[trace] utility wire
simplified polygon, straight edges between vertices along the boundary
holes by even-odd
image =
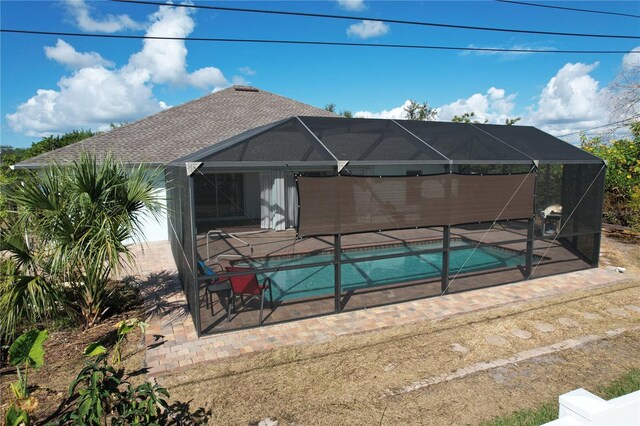
[[[118,39],[176,40],[183,41],[242,43],[279,44],[304,45],[343,46],[419,49],[462,51],[498,52],[509,53],[553,53],[576,54],[617,54],[640,53],[626,50],[563,50],[541,49],[520,49],[498,48],[465,47],[424,45],[370,43],[346,42],[316,41],[290,40],[262,39],[220,38],[196,37],[180,37],[135,35],[125,35],[69,32],[45,31],[18,29],[0,29],[0,33],[8,33],[38,35],[45,35]]]
[[[626,119],[611,123],[591,128],[581,130],[557,136],[555,137],[560,138],[568,136],[569,136],[583,132],[587,132],[589,131],[607,127],[628,122],[638,118],[636,117],[632,117]]]
[[[565,10],[570,11],[591,13],[609,15],[621,16],[635,18],[640,18],[640,15],[631,14],[614,12],[589,9],[584,9],[568,7],[556,6],[534,3],[518,1],[508,0],[496,0],[497,2],[514,4],[518,5],[527,6],[540,7],[544,8]]]
[[[486,31],[530,34],[564,36],[627,39],[640,39],[640,35],[622,35],[600,34],[574,33],[516,29],[473,26],[416,21],[401,20],[347,15],[322,14],[303,12],[282,11],[274,10],[230,7],[187,4],[172,4],[171,7],[179,7],[197,9],[266,14],[320,18],[351,20],[364,20],[407,25],[413,25],[481,31]],[[167,6],[167,3],[156,1],[124,0],[110,0],[114,2],[146,5]]]

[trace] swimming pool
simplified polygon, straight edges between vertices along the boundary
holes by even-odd
[[[342,265],[342,292],[354,290],[435,278],[441,276],[442,252],[428,254],[416,255],[360,262]],[[266,275],[272,279],[273,301],[284,301],[303,298],[334,295],[334,269],[332,265],[274,272],[258,275],[261,281]],[[519,252],[486,246],[477,249],[465,264],[461,273],[524,265],[525,256]],[[253,268],[287,266],[332,261],[333,253],[322,254],[302,255],[298,257],[278,257],[254,260],[234,264],[238,266],[249,266]],[[432,249],[442,249],[442,241],[428,243],[343,252],[343,259],[360,259],[372,256],[420,251]],[[472,252],[474,243],[458,240],[451,240],[451,247],[467,246],[468,248],[450,251],[450,273],[455,274]]]

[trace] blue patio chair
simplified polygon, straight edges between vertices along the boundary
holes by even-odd
[[[218,263],[212,265],[220,270],[215,271],[202,260],[198,260],[198,269],[200,274],[212,278],[205,282],[205,287],[206,293],[205,298],[206,308],[211,310],[211,316],[215,315],[213,307],[213,293],[228,292],[227,301],[227,323],[230,319],[232,305],[231,301],[232,297],[232,291],[231,284],[228,278],[224,278],[216,277],[217,273],[224,273],[224,268]]]

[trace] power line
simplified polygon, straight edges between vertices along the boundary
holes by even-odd
[[[140,39],[215,42],[238,43],[280,44],[303,45],[332,46],[370,47],[387,48],[422,49],[433,50],[464,51],[496,52],[503,53],[552,53],[575,54],[617,54],[640,53],[626,50],[563,50],[541,49],[520,49],[498,48],[467,47],[424,45],[368,43],[348,42],[315,41],[293,40],[258,39],[219,38],[197,37],[182,37],[135,35],[125,35],[69,32],[44,31],[17,29],[0,29],[0,33],[8,33],[38,35],[45,35],[118,39]]]
[[[583,129],[578,131],[573,132],[557,136],[555,137],[560,138],[577,134],[584,132],[587,132],[592,130],[596,130],[601,128],[610,127],[619,124],[625,123],[633,120],[638,117],[632,117],[626,119],[611,123],[587,129]]]
[[[603,38],[628,39],[640,39],[639,35],[622,35],[600,34],[573,33],[501,28],[473,26],[416,21],[414,21],[347,15],[321,14],[313,13],[244,8],[216,6],[185,4],[171,4],[172,7],[239,12],[294,16],[335,19],[352,20],[363,20],[374,21],[397,24],[427,26],[443,28],[463,29],[468,30],[501,32],[546,35]],[[167,6],[167,4],[159,1],[121,0],[110,0],[114,2],[147,5]]]
[[[571,11],[592,13],[599,14],[620,16],[636,18],[640,18],[640,15],[614,12],[597,10],[566,7],[558,6],[546,5],[542,4],[525,2],[509,0],[496,0],[497,2],[508,3],[519,5],[528,6],[556,9]]]

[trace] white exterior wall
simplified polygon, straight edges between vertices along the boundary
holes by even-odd
[[[155,193],[163,207],[161,211],[156,218],[150,215],[146,215],[141,222],[143,231],[141,235],[137,235],[132,239],[128,240],[124,243],[129,244],[144,242],[150,242],[168,240],[168,230],[166,192],[166,184],[164,172],[163,171],[158,174],[158,176],[154,182]]]

